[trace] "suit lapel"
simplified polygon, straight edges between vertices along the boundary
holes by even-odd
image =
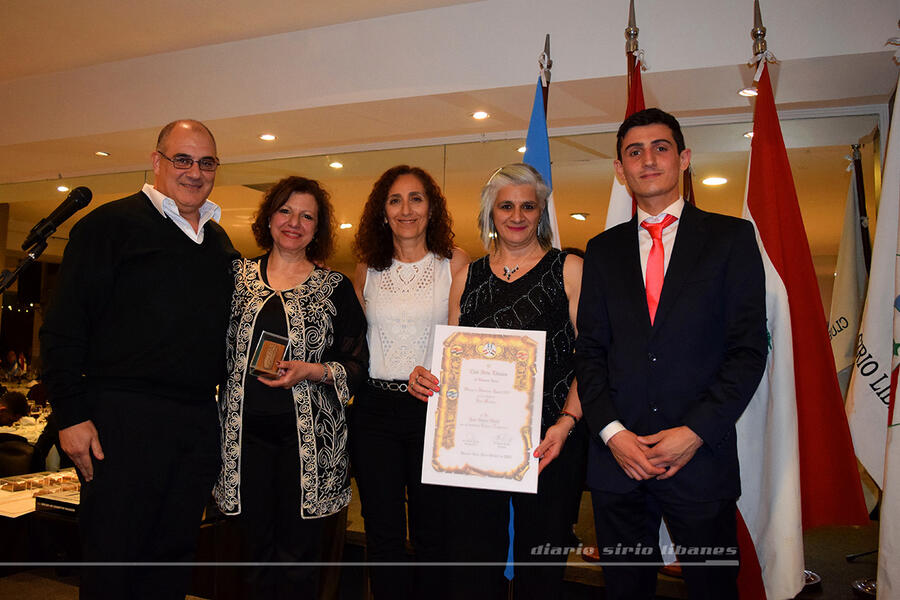
[[[658,328],[659,324],[665,320],[695,265],[706,242],[704,216],[702,212],[689,204],[685,203],[679,223],[671,258],[665,276],[659,304],[654,322],[654,329]],[[697,308],[702,311],[702,306]]]
[[[629,309],[640,329],[641,335],[646,336],[649,332],[651,327],[642,272],[638,237],[637,232],[637,218],[635,214],[625,228],[621,227],[616,231],[621,238],[614,247],[625,249],[617,266],[620,273],[619,280],[622,286],[622,300]]]

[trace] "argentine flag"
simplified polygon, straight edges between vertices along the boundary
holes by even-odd
[[[547,201],[547,208],[552,234],[552,245],[557,249],[561,248],[555,205],[553,200],[551,166],[548,135],[541,77],[539,76],[537,82],[533,106],[526,141],[526,150],[523,161],[538,171],[551,191]]]

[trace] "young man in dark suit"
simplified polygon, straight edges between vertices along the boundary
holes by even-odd
[[[618,130],[616,172],[626,182],[637,203],[637,213],[632,219],[593,238],[587,246],[577,322],[576,372],[585,418],[591,433],[587,482],[592,491],[597,534],[608,598],[653,599],[659,562],[658,533],[661,516],[665,519],[692,598],[737,598],[736,500],[741,494],[735,426],[761,379],[767,354],[764,271],[752,224],[744,220],[705,212],[683,202],[677,182],[691,161],[677,120],[657,108],[632,114]]]

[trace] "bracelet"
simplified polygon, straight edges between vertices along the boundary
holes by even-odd
[[[573,414],[565,410],[561,410],[559,413],[559,417],[557,418],[563,418],[561,417],[567,416],[573,419],[575,425],[577,425],[580,419]]]
[[[318,383],[325,383],[327,379],[328,375],[328,368],[326,364],[325,363],[321,363],[321,365],[323,369],[323,373],[321,378]]]

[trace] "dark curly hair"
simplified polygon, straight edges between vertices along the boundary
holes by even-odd
[[[451,258],[454,246],[453,241],[452,220],[447,210],[446,200],[434,179],[423,169],[406,165],[398,165],[384,172],[376,182],[365,204],[353,245],[353,250],[358,260],[377,270],[383,270],[391,266],[394,250],[392,232],[386,221],[385,207],[389,190],[400,175],[413,175],[422,183],[429,203],[429,220],[426,231],[426,246],[429,251],[446,258]]]
[[[269,228],[269,220],[273,214],[285,204],[293,193],[304,193],[312,195],[316,202],[318,210],[317,228],[314,237],[305,250],[307,259],[313,262],[325,261],[332,254],[334,247],[334,234],[335,230],[334,215],[329,193],[315,180],[297,176],[290,176],[281,180],[266,192],[256,214],[251,228],[258,246],[268,252],[272,249],[274,243]]]

